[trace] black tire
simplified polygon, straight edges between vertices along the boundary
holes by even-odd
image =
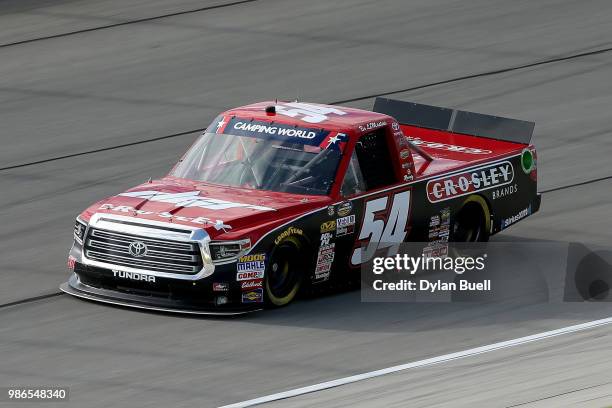
[[[481,196],[473,196],[467,199],[455,217],[452,228],[452,238],[454,242],[484,242],[488,241],[489,235],[490,215],[487,203]]]
[[[270,307],[280,307],[288,305],[295,298],[299,291],[304,279],[305,263],[301,255],[301,247],[300,242],[292,237],[290,237],[277,245],[272,252],[266,269],[264,287],[264,292],[266,305]]]

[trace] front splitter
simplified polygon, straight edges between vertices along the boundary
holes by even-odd
[[[262,310],[261,308],[254,309],[234,310],[212,310],[204,308],[196,308],[183,304],[177,306],[175,302],[165,299],[154,299],[147,297],[104,289],[97,288],[82,284],[79,280],[76,274],[72,274],[68,281],[60,285],[60,290],[70,295],[84,299],[119,306],[161,312],[196,315],[203,315],[226,316],[240,315]]]

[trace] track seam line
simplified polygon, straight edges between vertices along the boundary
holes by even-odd
[[[426,84],[404,89],[369,95],[369,96],[355,98],[332,102],[328,103],[334,105],[374,98],[374,97],[391,95],[396,93],[407,92],[450,83],[457,82],[464,80],[493,75],[545,64],[578,58],[591,55],[606,53],[612,51],[612,47],[603,49],[571,55],[514,67],[454,78],[447,80]],[[95,153],[132,146],[185,135],[205,130],[207,128],[202,128],[189,131],[184,131],[172,134],[109,147],[45,159],[3,167],[0,168],[1,171],[30,166],[73,157]],[[244,0],[247,1],[258,1],[256,0]]]
[[[435,86],[448,84],[465,80],[501,74],[518,70],[550,64],[558,62],[570,60],[606,53],[612,51],[612,47],[607,47],[609,48],[600,49],[571,55],[563,57],[558,57],[512,67],[482,72],[480,73],[462,76],[450,79],[422,85],[412,87],[403,89],[384,92],[375,94],[332,102],[331,104],[340,104],[364,100],[382,96],[386,96],[398,93],[413,91]]]
[[[510,340],[500,342],[452,353],[368,372],[290,390],[264,396],[219,407],[220,408],[241,408],[254,406],[275,401],[283,400],[334,388],[378,377],[411,369],[436,365],[513,347],[548,339],[559,336],[583,331],[607,325],[612,324],[612,317],[588,322]]]
[[[223,8],[259,1],[260,0],[242,0],[234,2],[222,4],[195,9],[171,13],[139,19],[129,20],[123,22],[94,27],[57,34],[24,40],[17,41],[10,43],[0,44],[0,48],[4,48],[31,43],[52,39],[66,37],[79,34],[134,24],[139,23],[152,21],[183,15]]]
[[[59,291],[58,292],[54,292],[49,294],[41,295],[27,298],[16,301],[3,304],[0,304],[0,309],[23,304],[34,302],[40,300],[48,299],[62,295],[63,295],[63,292]]]
[[[522,406],[533,403],[555,398],[560,396],[564,396],[570,394],[586,390],[600,387],[606,385],[612,384],[612,382],[608,382],[600,384],[585,387],[556,394],[525,402],[513,405],[508,406],[505,408],[512,408]]]
[[[0,171],[8,170],[25,167],[56,161],[64,159],[92,154],[112,150],[143,144],[190,134],[204,131],[206,128],[193,129],[195,130],[186,131],[158,137],[123,144],[119,145],[102,148],[81,152],[35,161],[0,168]]]
[[[558,187],[554,187],[549,189],[540,191],[543,194],[557,191],[571,188],[579,186],[586,185],[601,181],[612,179],[612,176],[603,176],[605,177],[595,178],[597,179],[588,180],[567,185]]]

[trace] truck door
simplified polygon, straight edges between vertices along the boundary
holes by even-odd
[[[400,177],[398,154],[392,137],[387,128],[383,127],[360,137],[353,152],[340,192],[350,205],[354,214],[352,218],[338,210],[337,229],[337,239],[345,241],[338,245],[348,245],[349,266],[356,267],[371,259],[377,251],[397,249],[397,245],[404,241],[407,234],[410,211],[410,188],[400,186],[404,182]],[[350,234],[343,235],[346,231],[343,226],[348,223],[354,223]]]

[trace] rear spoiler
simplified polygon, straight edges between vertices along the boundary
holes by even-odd
[[[391,116],[397,120],[400,124],[445,131],[522,144],[530,144],[535,124],[531,122],[488,115],[458,110],[377,97],[375,101],[373,111]]]

